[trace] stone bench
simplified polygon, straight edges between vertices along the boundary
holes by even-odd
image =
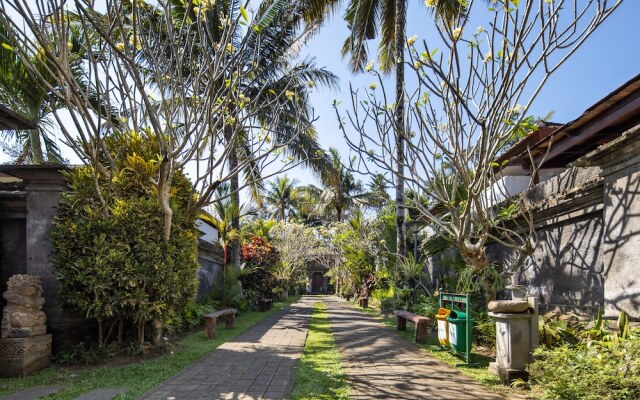
[[[426,343],[427,337],[427,330],[430,319],[426,317],[407,311],[403,310],[395,310],[394,314],[397,318],[397,330],[402,331],[406,331],[406,324],[407,320],[408,320],[415,324],[415,339],[416,343]]]
[[[260,312],[264,312],[270,310],[272,307],[273,300],[271,299],[259,299],[258,303]]]
[[[227,329],[234,329],[235,316],[238,310],[234,308],[227,308],[203,316],[204,320],[204,332],[205,338],[216,338],[216,332],[217,320],[219,317],[223,317]]]

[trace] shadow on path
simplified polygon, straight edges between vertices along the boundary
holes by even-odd
[[[435,399],[484,400],[504,398],[491,392],[487,388],[446,364],[430,356],[413,344],[388,329],[375,319],[360,312],[349,303],[337,297],[329,297],[324,299],[330,319],[335,339],[341,354],[341,360],[350,388],[350,399]]]
[[[314,302],[320,300],[306,296],[290,306],[273,314],[232,340],[227,342],[143,395],[140,399],[153,400],[242,399],[281,399],[290,397],[296,368],[303,350]]]

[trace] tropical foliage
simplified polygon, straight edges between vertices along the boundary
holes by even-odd
[[[621,313],[615,330],[610,329],[600,310],[591,324],[579,323],[567,324],[568,319],[556,320],[541,320],[541,338],[544,345],[535,351],[536,361],[528,367],[533,392],[538,398],[549,399],[637,399],[640,395],[640,331],[631,329],[628,318],[624,312]]]
[[[98,341],[101,346],[113,339],[112,333],[116,333],[119,342],[124,341],[128,326],[133,326],[139,347],[145,341],[145,326],[153,321],[155,343],[159,342],[162,325],[168,315],[179,313],[195,295],[197,287],[196,272],[199,267],[196,257],[198,232],[195,227],[193,216],[186,212],[192,191],[191,184],[181,172],[177,173],[170,203],[174,214],[174,229],[169,241],[158,240],[163,230],[163,214],[154,196],[156,188],[149,182],[158,170],[158,150],[145,132],[113,136],[105,141],[110,156],[118,160],[119,172],[112,180],[100,179],[101,188],[111,186],[113,195],[105,199],[100,199],[101,194],[94,185],[95,170],[89,166],[72,169],[68,174],[70,189],[62,198],[51,234],[54,251],[53,266],[60,285],[58,296],[64,307],[98,322]]]

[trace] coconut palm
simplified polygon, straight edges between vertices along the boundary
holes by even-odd
[[[18,144],[17,154],[13,154],[16,158],[16,163],[24,163],[63,162],[60,150],[53,138],[53,126],[52,111],[47,100],[49,95],[45,89],[40,85],[32,70],[26,67],[18,56],[13,50],[11,43],[7,43],[7,36],[5,27],[0,24],[0,40],[4,41],[3,46],[0,46],[0,103],[21,114],[36,125],[36,129],[24,130],[7,130],[2,133],[3,139]],[[44,73],[45,67],[41,58],[36,54],[29,61],[34,69]]]
[[[318,212],[318,204],[321,204],[322,189],[312,184],[298,187],[296,196],[295,207],[297,218],[298,220],[306,225],[312,226],[316,226],[320,225],[324,222],[321,213]]]
[[[338,222],[342,221],[345,215],[353,208],[359,205],[363,205],[368,194],[363,192],[361,183],[357,181],[349,169],[342,164],[340,153],[334,148],[330,148],[329,151],[335,173],[327,182],[320,198],[320,202],[317,207],[324,212],[334,214],[335,218]]]
[[[390,197],[387,191],[389,187],[385,177],[382,173],[372,174],[369,184],[368,182],[368,195],[366,201],[366,205],[370,207],[375,209],[379,209],[390,201]]]
[[[300,50],[315,27],[310,25],[304,28],[300,2],[293,0],[267,0],[262,2],[247,25],[254,29],[247,29],[248,41],[236,52],[227,52],[221,56],[238,57],[245,65],[255,64],[254,72],[239,83],[239,102],[234,105],[240,110],[252,108],[257,120],[250,121],[244,120],[247,126],[239,127],[243,134],[236,137],[234,143],[230,140],[237,127],[227,126],[220,136],[231,150],[228,157],[228,171],[234,171],[241,164],[246,166],[242,172],[249,185],[256,203],[261,204],[262,178],[259,166],[252,162],[253,152],[249,144],[252,135],[267,132],[275,144],[286,144],[284,155],[303,163],[319,174],[322,180],[326,180],[332,173],[332,165],[327,155],[317,141],[317,133],[313,124],[313,111],[308,97],[312,87],[337,87],[338,76],[322,68],[318,68],[312,58],[295,62]],[[193,2],[183,2],[179,0],[171,0],[175,10],[174,17],[182,20],[187,12],[194,24],[203,10],[207,27],[214,45],[224,35],[229,34],[238,40],[244,34],[239,26],[232,32],[227,32],[227,28],[223,21],[239,18],[244,9],[240,0],[224,0],[207,3],[206,9]],[[239,204],[240,175],[235,173],[229,180],[232,204]],[[234,229],[239,230],[239,219],[235,216],[231,223]],[[238,259],[239,247],[232,244],[234,259]],[[203,52],[211,48],[211,43],[202,43]],[[286,117],[274,118],[274,114],[285,112]],[[220,77],[220,85],[225,85],[225,77]],[[304,132],[300,132],[299,126],[307,127]]]
[[[283,221],[291,220],[291,217],[296,216],[294,206],[297,196],[296,179],[291,180],[286,176],[283,177],[277,177],[275,180],[270,182],[270,189],[264,194],[264,200],[268,208],[271,209],[271,217]]]
[[[379,37],[378,56],[381,71],[387,73],[395,71],[396,85],[395,132],[396,164],[395,173],[397,252],[401,255],[405,254],[404,199],[404,138],[405,134],[404,121],[404,59],[404,47],[406,40],[406,20],[407,4],[406,0],[349,0],[344,18],[348,24],[350,34],[343,44],[342,55],[349,58],[349,66],[354,73],[363,71],[368,61],[367,42]],[[300,0],[304,2],[305,18],[309,23],[316,24],[325,20],[327,16],[337,11],[343,2],[335,0]],[[426,2],[434,12],[437,20],[443,23],[450,24],[465,11],[465,2],[458,0],[435,0]]]

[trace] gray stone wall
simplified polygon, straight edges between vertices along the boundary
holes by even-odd
[[[198,248],[198,260],[200,264],[200,268],[198,271],[198,278],[199,284],[197,298],[201,299],[214,290],[218,286],[222,284],[223,270],[223,259],[221,246],[217,243],[210,243],[200,240]]]
[[[603,146],[584,158],[583,163],[589,165],[597,165],[601,167],[604,180],[603,202],[604,206],[603,217],[605,222],[602,240],[603,265],[605,278],[604,289],[604,304],[605,316],[616,316],[622,310],[634,318],[640,318],[640,126],[636,126],[627,131],[619,138]]]

